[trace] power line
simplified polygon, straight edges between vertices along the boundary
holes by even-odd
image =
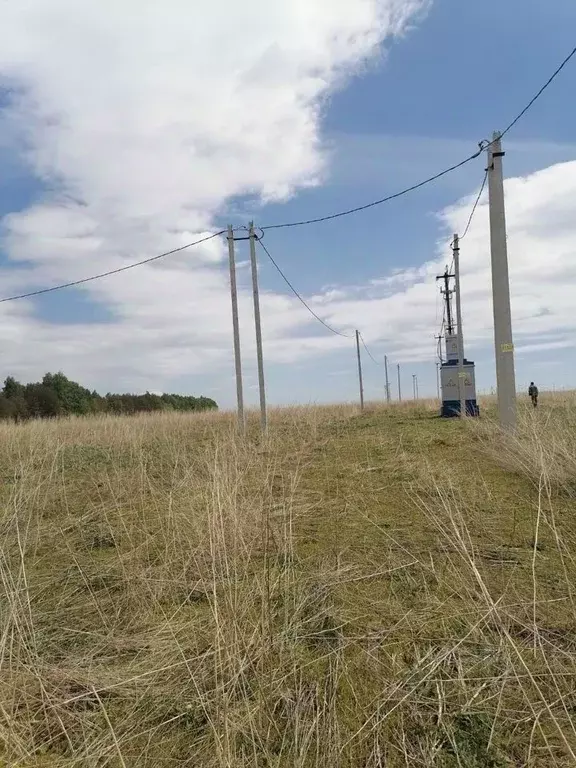
[[[339,336],[350,339],[352,336],[339,332],[329,325],[316,314],[301,296],[285,275],[260,238],[258,241],[261,246],[273,265],[291,290],[298,299],[312,315],[318,321],[331,332]],[[366,352],[372,361],[377,365],[383,365],[374,358],[366,344],[361,333],[360,334],[360,339]]]
[[[375,359],[368,348],[365,342],[361,333],[360,334],[360,338],[362,342],[364,348],[370,358],[376,365],[381,366],[382,364]]]
[[[192,247],[209,241],[225,233],[225,229],[211,235],[171,250],[143,260],[112,270],[94,275],[89,277],[47,288],[41,289],[27,293],[4,298],[0,299],[0,303],[3,303],[32,297],[52,292],[66,288],[73,287],[102,278],[120,273],[142,265],[148,264],[166,257],[180,252]]]
[[[332,327],[319,317],[313,309],[308,305],[285,275],[264,244],[261,239],[257,240],[273,265],[281,276],[290,289],[298,299],[314,318],[320,322],[325,328],[334,334],[346,338],[353,338],[353,337],[338,331]]]
[[[321,217],[298,221],[264,226],[261,230],[288,228],[308,225],[336,219],[369,209],[405,195],[433,182],[465,165],[480,156],[483,151],[493,144],[493,141],[481,141],[479,145],[479,150],[457,163],[428,178],[398,192],[364,205]],[[500,138],[506,135],[528,111],[552,83],[568,63],[576,54],[576,46],[528,103],[500,134]]]
[[[539,98],[542,94],[551,84],[564,68],[576,54],[576,46],[568,55],[549,78],[546,82],[524,108],[505,129],[500,135],[500,139],[509,132],[527,112]]]
[[[485,171],[483,180],[480,189],[476,198],[473,206],[466,226],[464,232],[460,237],[460,241],[464,239],[467,234],[469,230],[474,216],[484,190],[488,176],[488,171]]]
[[[306,308],[322,325],[335,334],[345,338],[353,338],[353,336],[341,333],[333,328],[318,316],[305,301],[287,278],[260,238],[258,241],[273,265],[291,290],[298,299]],[[360,339],[366,352],[370,358],[378,366],[383,365],[377,361],[371,353],[361,333],[360,334]]]
[[[405,195],[422,187],[448,174],[480,156],[487,146],[483,143],[477,152],[456,164],[451,166],[436,174],[403,190],[367,204],[333,214],[321,217],[293,222],[271,225],[260,227],[264,231],[269,230],[295,227],[313,224],[331,220],[353,214],[382,204]]]

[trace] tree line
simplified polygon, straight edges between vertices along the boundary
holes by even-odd
[[[61,372],[56,374],[46,373],[41,382],[22,384],[12,377],[7,377],[0,395],[0,419],[20,421],[36,418],[53,418],[61,416],[99,414],[130,415],[144,412],[167,411],[198,411],[218,408],[216,402],[209,398],[167,394],[158,395],[147,392],[141,395],[129,394],[108,394],[101,396],[95,391],[91,391],[72,381]]]

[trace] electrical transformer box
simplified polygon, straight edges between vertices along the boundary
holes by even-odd
[[[445,339],[446,359],[447,361],[458,360],[458,336],[455,334],[446,334]]]
[[[442,364],[441,371],[442,408],[441,415],[446,417],[459,416],[460,411],[459,368],[457,359]],[[475,364],[471,361],[465,360],[463,367],[464,393],[466,404],[466,413],[470,416],[476,416],[480,414],[476,399],[475,378]]]

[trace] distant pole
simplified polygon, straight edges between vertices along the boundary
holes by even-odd
[[[356,330],[356,343],[357,351],[358,371],[359,379],[360,401],[360,405],[362,412],[364,409],[364,395],[363,384],[362,369],[360,347],[360,334],[358,330]]]
[[[413,399],[417,401],[417,378],[416,374],[412,374],[413,384]]]
[[[391,398],[389,378],[388,369],[388,359],[386,355],[385,355],[384,359],[385,369],[386,391],[386,399],[387,403],[390,403]]]
[[[232,225],[228,225],[228,238],[230,283],[232,314],[235,367],[236,386],[237,396],[237,411],[238,427],[240,434],[244,434],[245,428],[243,389],[240,338],[239,327],[238,306],[236,272],[235,260],[234,237]]]
[[[449,279],[455,275],[450,274],[447,266],[444,273],[444,274],[435,279],[444,281],[444,287],[441,291],[445,302],[446,316],[446,329],[448,335],[453,335],[453,329],[452,313],[451,302],[451,292],[449,286]]]
[[[397,364],[397,370],[398,390],[398,399],[400,403],[402,401],[401,382],[400,368],[400,364]]]
[[[258,274],[255,243],[256,239],[253,222],[250,221],[249,230],[250,254],[252,276],[254,311],[256,339],[257,358],[261,419],[261,428],[264,434],[267,429],[267,414],[265,386],[262,341],[261,322],[258,279]]]
[[[516,425],[516,395],[515,372],[511,316],[508,264],[502,158],[505,154],[502,150],[500,134],[496,132],[487,150],[488,154],[487,172],[488,176],[491,259],[495,350],[499,422],[502,428],[513,431]]]
[[[440,363],[436,361],[436,369],[437,391],[437,397],[439,401],[441,399],[440,390]]]
[[[460,417],[465,419],[466,415],[465,382],[464,359],[464,345],[462,320],[461,301],[459,247],[459,236],[455,233],[453,241],[454,273],[455,277],[457,338],[458,352],[458,388],[460,404]]]

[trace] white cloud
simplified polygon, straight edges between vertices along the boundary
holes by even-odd
[[[211,227],[216,213],[233,197],[252,193],[266,200],[278,200],[321,180],[325,159],[318,130],[325,95],[377,55],[384,39],[404,33],[410,21],[428,5],[427,0],[289,0],[282,2],[216,0],[193,6],[183,0],[150,1],[122,0],[80,3],[75,0],[21,0],[3,5],[0,33],[0,83],[11,87],[11,101],[2,118],[33,171],[48,189],[42,202],[3,220],[4,248],[17,269],[3,272],[3,288],[13,292],[105,271],[192,240]],[[162,389],[173,377],[230,364],[230,327],[224,243],[215,241],[165,261],[84,286],[82,290],[112,311],[116,321],[103,325],[68,326],[41,324],[30,317],[30,305],[2,304],[1,339],[5,366],[26,376],[55,365],[95,386],[118,383]],[[278,339],[270,357],[294,359],[287,339],[307,322],[306,310],[283,297],[263,295],[263,305],[273,319],[267,325],[267,336]],[[301,351],[332,349],[338,340],[305,339]],[[250,316],[248,291],[240,297],[244,317]]]

